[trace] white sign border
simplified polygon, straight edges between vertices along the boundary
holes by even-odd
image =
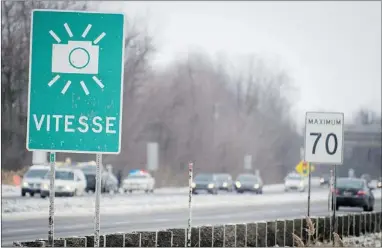
[[[314,111],[307,111],[305,114],[304,133],[304,161],[311,163],[326,165],[343,165],[344,161],[344,148],[345,144],[344,135],[344,127],[345,123],[344,112],[338,112]],[[308,161],[306,159],[306,126],[308,114],[333,114],[342,115],[342,145],[341,158],[341,162],[336,164],[326,162]]]
[[[29,56],[28,95],[28,99],[27,122],[26,149],[29,151],[36,151],[55,152],[68,153],[91,154],[96,154],[100,153],[105,154],[120,154],[121,150],[122,142],[122,127],[123,111],[124,79],[125,50],[126,44],[125,45],[126,37],[126,14],[123,12],[107,12],[72,10],[45,9],[44,9],[34,9],[31,11],[30,36]],[[32,40],[33,36],[33,20],[34,12],[61,12],[78,13],[101,14],[115,14],[123,16],[123,34],[122,47],[121,80],[120,105],[119,135],[119,141],[118,150],[115,152],[96,151],[78,150],[71,150],[47,149],[30,149],[29,144],[30,136],[29,138],[30,118],[30,103],[31,85],[32,49],[33,44]]]

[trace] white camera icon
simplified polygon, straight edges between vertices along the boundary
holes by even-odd
[[[53,44],[52,53],[52,72],[56,73],[85,74],[98,74],[99,48],[99,46],[92,45],[91,41],[69,41],[68,44]]]

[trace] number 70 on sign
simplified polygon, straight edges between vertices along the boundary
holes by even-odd
[[[322,164],[338,165],[343,164],[343,153],[344,143],[343,139],[344,125],[344,113],[322,112],[307,112],[305,120],[305,156],[304,160],[307,162]]]

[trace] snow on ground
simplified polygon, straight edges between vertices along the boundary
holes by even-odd
[[[21,188],[19,186],[7,185],[2,184],[1,187],[2,193],[2,197],[21,196]]]
[[[176,209],[184,209],[188,208],[188,195],[183,195],[169,196],[149,195],[142,197],[132,197],[117,195],[106,195],[101,197],[101,208],[103,214],[114,214],[130,212],[155,211],[164,211]],[[192,205],[193,208],[206,208],[220,206],[249,206],[274,204],[277,198],[277,204],[306,201],[306,192],[304,193],[285,193],[266,195],[245,194],[203,195],[194,195]],[[49,199],[31,198],[27,201],[15,198],[17,199],[2,199],[2,217],[4,218],[16,216],[20,218],[27,216],[48,216]],[[95,206],[95,197],[81,197],[71,198],[57,197],[55,200],[55,214],[63,216],[84,215],[93,215]],[[318,192],[312,192],[312,202],[319,201],[327,199],[327,192],[322,191]]]
[[[343,239],[344,243],[345,246],[352,247],[382,247],[382,232],[378,233],[369,234],[359,237],[351,237],[345,238]]]
[[[359,237],[346,237],[342,239],[343,245],[343,247],[382,247],[382,232],[378,233],[374,233],[363,235]],[[312,247],[330,247],[332,246],[332,242],[327,242],[327,241],[323,243],[319,242],[318,242],[313,245],[310,246]],[[340,245],[336,244],[337,248]]]

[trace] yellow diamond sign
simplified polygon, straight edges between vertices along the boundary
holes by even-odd
[[[295,169],[300,175],[307,176],[309,175],[309,166],[312,173],[315,169],[314,165],[311,164],[302,160],[302,161],[299,162],[295,168]]]

